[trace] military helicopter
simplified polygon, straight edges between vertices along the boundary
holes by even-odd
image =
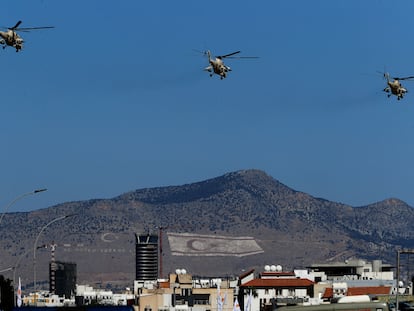
[[[414,79],[414,76],[402,77],[390,77],[389,73],[384,73],[383,76],[387,81],[387,85],[388,86],[383,89],[384,92],[388,93],[387,95],[388,99],[391,95],[393,95],[397,96],[397,100],[401,100],[404,96],[408,91],[405,87],[404,88],[400,82],[400,81],[405,80],[409,80]]]
[[[208,65],[204,70],[210,72],[210,77],[212,77],[214,73],[215,74],[219,75],[221,80],[222,79],[226,78],[228,72],[233,70],[229,67],[230,66],[225,65],[223,61],[224,58],[259,58],[257,57],[252,57],[248,56],[244,57],[234,57],[233,55],[240,53],[242,51],[238,51],[227,54],[226,55],[216,56],[212,59],[211,52],[208,50],[204,52],[204,55],[207,55],[209,63],[209,67]]]
[[[23,21],[18,21],[13,27],[7,28],[6,27],[7,31],[0,31],[0,44],[3,45],[3,49],[4,49],[8,46],[14,47],[16,50],[16,52],[18,52],[23,48],[23,44],[24,40],[17,34],[17,31],[20,31],[27,32],[31,30],[45,29],[54,28],[53,26],[37,27],[23,28],[19,28],[19,26],[22,22]]]

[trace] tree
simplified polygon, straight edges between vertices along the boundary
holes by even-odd
[[[8,311],[13,309],[14,305],[14,292],[12,284],[12,281],[9,279],[5,279],[3,275],[0,275],[0,309],[3,310]]]

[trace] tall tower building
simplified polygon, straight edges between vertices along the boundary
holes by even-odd
[[[158,276],[158,235],[143,234],[139,235],[135,234],[136,240],[136,280],[142,281],[153,280],[157,280]]]
[[[49,291],[60,296],[65,296],[65,298],[70,298],[72,294],[74,294],[76,290],[76,278],[77,280],[76,273],[77,275],[76,268],[76,263],[72,263],[56,261],[54,262],[50,262],[49,266],[49,270],[50,286]]]

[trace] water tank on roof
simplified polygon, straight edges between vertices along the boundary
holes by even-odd
[[[175,271],[177,275],[184,274],[185,274],[188,272],[184,269],[176,269]]]
[[[373,260],[372,265],[372,271],[375,272],[381,272],[382,264],[382,260]]]

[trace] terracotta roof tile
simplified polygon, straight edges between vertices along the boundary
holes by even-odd
[[[326,287],[323,295],[322,298],[324,299],[333,298],[333,289],[331,287],[327,287],[327,289]]]
[[[361,295],[386,295],[390,294],[391,290],[391,287],[387,286],[378,286],[376,287],[352,287],[348,288],[347,294],[348,296]]]
[[[349,287],[347,291],[347,296],[364,295],[389,295],[391,291],[391,287],[387,286],[373,286],[371,287]],[[324,289],[326,290],[325,291],[322,297],[322,298],[326,299],[329,298],[333,298],[333,289],[329,287]]]
[[[159,282],[159,287],[162,288],[170,288],[170,284],[169,281],[164,281],[166,282]]]

